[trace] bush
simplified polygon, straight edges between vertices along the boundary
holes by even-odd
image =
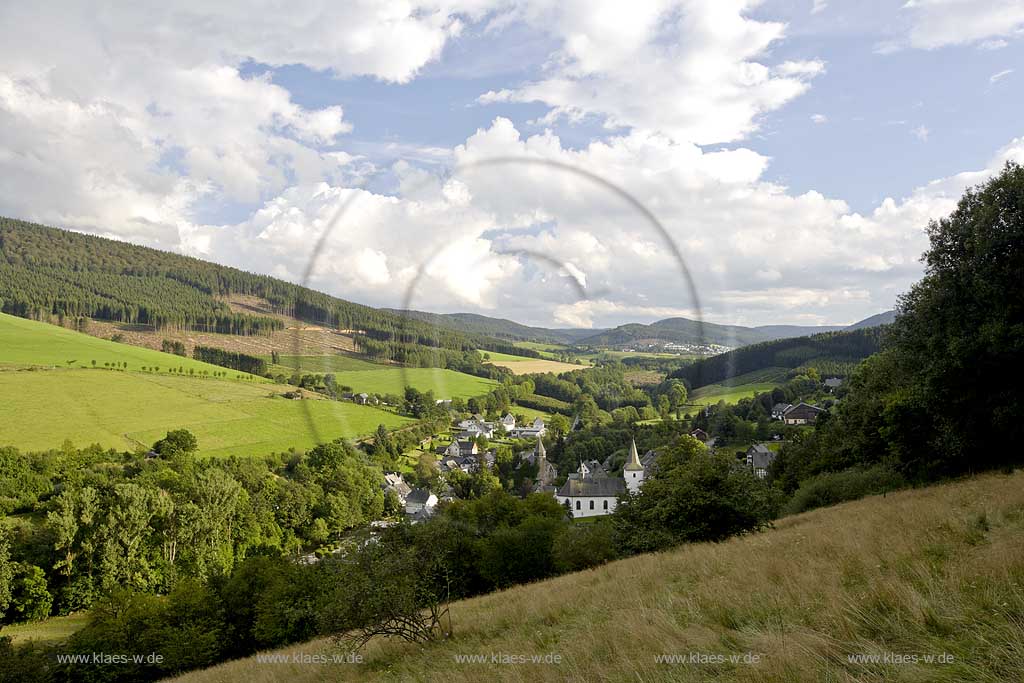
[[[613,527],[605,520],[599,519],[592,523],[579,523],[566,527],[556,536],[553,548],[555,567],[559,573],[573,572],[601,565],[617,558],[617,550]]]
[[[907,485],[905,478],[885,465],[877,465],[869,468],[856,467],[837,472],[824,473],[805,480],[784,507],[783,514],[793,514],[846,501],[899,489]]]

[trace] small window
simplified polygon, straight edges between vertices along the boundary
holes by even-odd
[[[579,510],[581,509],[581,501],[576,501],[576,509]]]
[[[589,503],[589,506],[592,511],[594,508],[594,502],[592,499]]]
[[[603,507],[606,511],[608,509],[609,505],[607,500],[606,500],[604,501],[603,502]]]

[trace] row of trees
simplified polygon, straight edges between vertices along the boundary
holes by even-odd
[[[259,376],[267,374],[268,368],[267,362],[262,358],[239,352],[228,351],[219,348],[196,345],[193,349],[193,359]]]

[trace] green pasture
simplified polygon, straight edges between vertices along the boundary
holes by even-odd
[[[94,337],[57,326],[0,313],[0,367],[28,367],[91,368],[96,360],[96,367],[103,368],[105,364],[128,364],[128,370],[137,371],[143,367],[158,368],[161,374],[168,374],[168,368],[183,368],[186,373],[190,370],[200,373],[227,372],[227,378],[233,378],[242,373],[192,359]]]
[[[371,433],[380,424],[397,428],[409,419],[372,407],[345,402],[308,399],[296,402],[279,396],[292,387],[170,375],[91,369],[87,370],[12,371],[0,373],[0,444],[16,446],[26,451],[57,447],[67,438],[80,447],[96,442],[105,447],[124,449],[150,445],[171,429],[185,428],[193,432],[199,440],[201,456],[258,455],[310,446],[340,437],[353,438]]]

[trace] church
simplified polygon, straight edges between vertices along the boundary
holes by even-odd
[[[564,484],[555,493],[556,500],[563,505],[567,505],[574,518],[592,517],[611,514],[615,509],[620,495],[627,491],[632,494],[638,492],[642,487],[647,470],[638,455],[635,440],[632,440],[628,457],[623,469],[623,477],[608,476],[601,468],[595,468],[582,461],[578,472],[570,474]]]

